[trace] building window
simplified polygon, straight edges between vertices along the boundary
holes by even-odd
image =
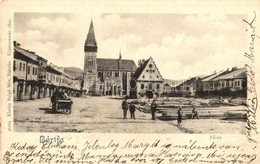
[[[143,75],[143,78],[145,78],[145,75]]]
[[[152,88],[152,84],[150,82],[149,87],[150,91]]]
[[[141,84],[141,89],[144,89],[144,84]]]
[[[89,61],[87,62],[89,67],[90,65],[91,67],[94,66],[94,61]]]
[[[37,75],[37,68],[35,68],[35,75]]]
[[[23,71],[25,71],[25,62],[23,65]]]
[[[28,66],[28,73],[26,74],[30,74],[30,66]]]
[[[20,63],[19,71],[23,70],[22,69],[22,63]]]
[[[13,61],[13,71],[17,70],[16,69],[16,61]]]
[[[159,89],[160,89],[160,84],[157,84],[156,88]]]
[[[119,77],[119,72],[115,72],[115,77]]]
[[[35,68],[33,66],[32,75],[35,75]]]
[[[102,72],[98,72],[98,77],[102,77]]]
[[[148,72],[148,70],[145,71]]]

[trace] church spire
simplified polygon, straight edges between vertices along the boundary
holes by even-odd
[[[121,61],[122,56],[121,55],[121,50],[120,48],[119,58]]]
[[[120,70],[122,66],[122,62],[121,49],[120,50],[118,62],[118,69]]]
[[[86,41],[85,42],[84,51],[87,52],[97,52],[97,45],[95,37],[94,27],[93,25],[93,21],[91,18],[91,22],[90,25],[89,30]]]

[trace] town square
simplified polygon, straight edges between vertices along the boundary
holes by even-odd
[[[20,132],[62,132],[105,133],[162,133],[245,134],[247,98],[247,71],[243,62],[237,60],[235,56],[239,50],[234,49],[236,37],[235,32],[239,30],[240,21],[233,15],[224,15],[213,22],[214,26],[209,28],[208,34],[204,34],[198,26],[189,27],[184,21],[180,23],[185,27],[183,32],[177,23],[175,29],[170,29],[173,18],[178,22],[183,20],[197,23],[204,19],[212,21],[213,15],[180,15],[104,14],[100,18],[90,17],[84,21],[84,27],[80,27],[78,32],[85,31],[84,35],[78,36],[77,30],[72,30],[70,35],[68,29],[74,27],[73,23],[75,16],[63,14],[35,14],[15,13],[15,31],[13,71],[14,125],[14,130]],[[51,35],[47,38],[48,30],[44,25],[45,22],[58,28],[50,31]],[[227,45],[227,49],[222,48],[222,39]],[[234,35],[228,33],[230,28],[234,28]],[[218,21],[224,24],[224,27],[219,27]],[[189,33],[191,29],[196,30],[194,34]],[[78,42],[75,49],[71,46]],[[137,22],[144,22],[135,27]],[[76,38],[85,38],[83,41]],[[108,23],[103,27],[102,23]],[[227,33],[225,37],[222,33]]]

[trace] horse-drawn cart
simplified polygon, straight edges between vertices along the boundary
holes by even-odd
[[[71,114],[72,106],[73,103],[71,99],[62,99],[56,98],[56,101],[53,103],[52,108],[55,112],[65,113],[67,114]]]

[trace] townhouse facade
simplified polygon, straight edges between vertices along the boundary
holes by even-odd
[[[67,74],[61,70],[57,69],[53,64],[47,64],[48,60],[38,55],[34,52],[21,48],[19,43],[14,40],[14,48],[13,71],[13,94],[14,100],[18,100],[31,99],[50,97],[57,88],[61,88],[66,91],[72,96],[78,95],[82,92],[81,88],[80,81],[75,79]]]

